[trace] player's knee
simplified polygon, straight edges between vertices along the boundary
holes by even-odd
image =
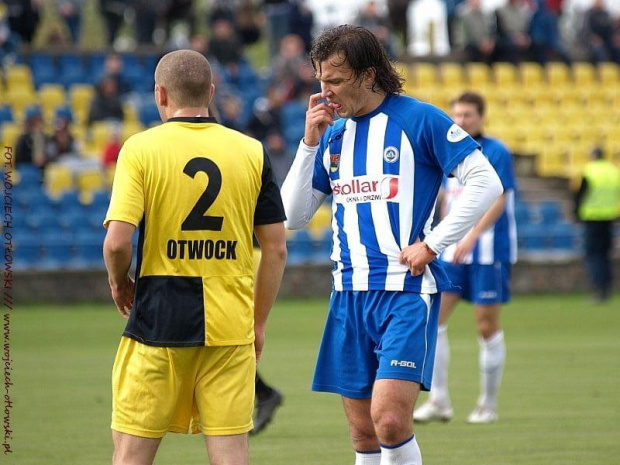
[[[488,339],[492,336],[499,330],[499,326],[496,322],[489,319],[479,319],[478,322],[478,331],[480,336],[484,339]]]
[[[373,417],[375,430],[380,442],[386,444],[394,444],[402,441],[404,436],[408,435],[408,431],[411,427],[411,421],[410,416],[405,419],[403,415],[397,412],[385,411],[377,412]]]
[[[355,450],[378,450],[378,443],[374,428],[371,423],[370,426],[362,429],[358,428],[350,428],[350,431],[352,443]]]

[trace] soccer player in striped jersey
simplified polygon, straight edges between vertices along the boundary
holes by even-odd
[[[448,388],[449,344],[447,330],[447,320],[460,300],[464,299],[474,304],[479,340],[480,395],[476,406],[467,419],[468,423],[477,424],[491,423],[497,421],[497,396],[503,370],[506,352],[503,332],[499,322],[500,306],[510,301],[510,280],[511,268],[517,257],[516,224],[514,214],[514,195],[516,184],[511,153],[500,141],[482,135],[485,113],[485,102],[482,96],[473,92],[466,92],[452,102],[452,115],[456,123],[468,132],[482,146],[482,151],[498,174],[505,191],[479,221],[459,242],[447,248],[440,256],[453,286],[442,294],[437,345],[431,393],[429,400],[415,411],[414,419],[420,422],[451,420],[453,413]],[[449,213],[462,194],[463,187],[456,178],[447,178],[444,187],[444,211]]]
[[[324,32],[314,43],[310,54],[322,92],[310,96],[303,139],[282,189],[288,228],[295,229],[305,225],[328,195],[333,195],[332,209],[333,215],[333,292],[314,377],[313,390],[341,394],[357,464],[422,464],[421,454],[413,433],[411,417],[419,389],[430,390],[441,292],[449,288],[449,282],[436,255],[463,237],[502,192],[498,176],[479,149],[479,144],[438,108],[402,95],[402,82],[373,33],[364,28],[345,25]],[[462,197],[450,214],[434,230],[430,230],[436,199],[444,175],[455,176],[464,186]]]

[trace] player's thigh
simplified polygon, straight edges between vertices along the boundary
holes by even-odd
[[[146,438],[161,438],[169,431],[182,433],[187,432],[191,418],[193,382],[195,375],[193,364],[197,348],[174,349],[162,347],[149,346],[124,336],[120,343],[113,369],[113,402],[112,429],[119,432]]]
[[[431,385],[437,334],[440,294],[421,294],[405,292],[383,292],[377,294],[377,299],[374,305],[369,306],[377,316],[370,319],[375,325],[374,329],[379,335],[379,341],[375,350],[379,363],[376,379],[394,379],[414,382],[422,385],[424,390],[429,390]]]
[[[252,415],[254,407],[254,392],[256,369],[256,358],[253,344],[237,346],[213,347],[206,347],[200,364],[194,393],[195,403],[200,419],[200,426],[203,433],[208,436],[226,436],[242,434],[246,433],[252,429]]]
[[[231,464],[238,465],[247,465],[249,461],[248,438],[248,434],[236,434],[238,435],[214,436],[205,436],[205,442],[209,458],[210,465],[227,465]]]
[[[148,465],[152,464],[159,446],[161,442],[161,438],[145,438],[123,433],[116,431],[112,431],[114,447],[113,465],[122,465],[127,463],[136,464],[143,464]]]
[[[457,305],[461,299],[460,294],[451,292],[452,291],[446,291],[441,294],[440,314],[439,321],[439,325],[446,325],[450,317]]]

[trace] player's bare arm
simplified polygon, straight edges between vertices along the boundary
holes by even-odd
[[[478,239],[482,233],[495,224],[504,211],[506,203],[506,192],[505,192],[497,198],[487,212],[482,217],[479,221],[457,244],[453,259],[453,263],[457,264],[464,263],[465,259],[472,251]]]
[[[106,268],[108,272],[108,278],[112,296],[119,313],[124,319],[128,319],[133,304],[134,296],[134,280],[128,275],[131,264],[132,256],[132,246],[131,239],[136,228],[134,225],[120,221],[110,221],[103,247],[103,252]]]
[[[254,232],[261,249],[261,258],[255,278],[254,307],[254,319],[255,341],[256,359],[258,364],[260,359],[264,343],[267,319],[277,295],[283,274],[287,256],[285,231],[283,222],[264,225],[255,226]]]
[[[328,126],[333,124],[335,112],[331,104],[318,102],[325,97],[321,93],[317,93],[310,96],[309,101],[308,109],[306,113],[306,117],[304,139],[305,144],[309,146],[314,146],[318,145],[321,138]]]

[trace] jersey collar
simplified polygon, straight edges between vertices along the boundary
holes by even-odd
[[[176,122],[197,123],[217,123],[217,121],[215,117],[205,117],[199,116],[201,117],[174,117],[167,120],[167,122]]]

